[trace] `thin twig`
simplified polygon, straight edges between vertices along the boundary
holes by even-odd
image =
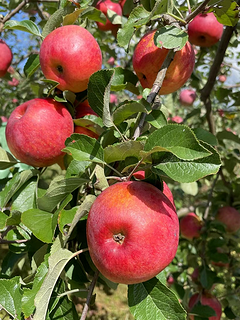
[[[11,17],[12,17],[22,9],[28,2],[28,0],[23,0],[17,7],[6,15],[0,22],[0,33],[2,32],[4,25],[6,22],[7,21],[11,19]]]
[[[210,0],[206,0],[202,2],[192,13],[187,16],[185,20],[186,24],[188,23],[196,16],[205,9],[206,5],[210,2]]]
[[[86,302],[84,306],[82,314],[80,320],[85,320],[87,315],[88,310],[89,308],[92,295],[93,291],[97,281],[99,275],[99,271],[97,270],[95,273],[90,286],[89,289]]]

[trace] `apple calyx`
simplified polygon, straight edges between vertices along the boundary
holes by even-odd
[[[125,237],[123,234],[119,233],[115,235],[113,235],[113,237],[114,241],[120,245],[122,245],[124,241]]]

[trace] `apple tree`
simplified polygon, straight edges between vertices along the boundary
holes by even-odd
[[[158,0],[84,1],[62,0],[3,0],[0,6],[0,89],[1,122],[0,131],[0,319],[67,319],[103,319],[94,309],[98,303],[98,292],[118,292],[119,283],[127,287],[127,301],[130,319],[144,320],[155,319],[239,319],[240,277],[240,174],[239,75],[239,1],[227,0]],[[104,239],[106,233],[114,243],[106,249]],[[124,319],[117,312],[114,319]]]

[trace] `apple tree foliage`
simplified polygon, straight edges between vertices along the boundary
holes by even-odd
[[[130,176],[135,170],[146,170],[146,180],[161,189],[163,180],[167,182],[173,193],[179,218],[191,211],[197,212],[204,224],[200,238],[190,241],[180,236],[178,252],[172,263],[156,277],[146,282],[128,286],[128,303],[131,314],[136,320],[164,319],[179,320],[187,318],[189,297],[196,292],[209,291],[221,301],[224,319],[236,319],[240,312],[239,304],[240,292],[240,232],[229,235],[222,224],[214,219],[217,209],[224,204],[240,209],[240,133],[239,117],[240,95],[238,21],[239,11],[238,2],[230,0],[189,1],[159,0],[125,1],[122,18],[108,11],[108,18],[115,24],[121,24],[116,37],[97,28],[96,21],[104,22],[106,17],[95,8],[96,1],[33,1],[3,0],[0,5],[0,37],[10,44],[14,55],[12,72],[7,74],[0,82],[0,99],[1,115],[8,117],[16,106],[33,98],[50,96],[64,103],[71,112],[75,101],[87,97],[90,105],[98,116],[91,115],[75,122],[82,126],[91,125],[100,136],[98,140],[82,135],[74,134],[66,140],[65,171],[57,165],[46,168],[34,168],[18,162],[11,154],[5,140],[6,123],[2,122],[0,129],[1,148],[0,153],[0,300],[1,318],[42,320],[47,319],[85,319],[84,311],[99,298],[91,294],[95,284],[106,290],[116,290],[117,285],[100,275],[96,279],[96,269],[89,256],[86,240],[86,221],[89,210],[97,195],[108,186],[109,179],[119,179]],[[180,90],[169,95],[155,97],[150,89],[142,89],[132,68],[132,57],[135,45],[150,28],[158,28],[157,38],[161,39],[161,45],[171,50],[183,47],[188,38],[186,30],[189,10],[195,15],[200,5],[215,13],[217,18],[225,27],[221,42],[209,48],[196,48],[196,64],[193,74],[184,87],[190,87],[196,90],[197,98],[192,107],[183,107],[178,100]],[[78,23],[88,29],[98,41],[103,55],[103,68],[91,76],[87,91],[76,94],[68,91],[60,92],[56,88],[57,84],[44,78],[39,65],[39,48],[43,39],[58,26]],[[198,304],[194,309],[195,319],[206,319],[215,314],[212,308]],[[220,73],[230,78],[230,85],[218,81]],[[114,92],[119,100],[116,104],[110,103],[110,96]],[[15,77],[20,81],[16,87],[8,83]],[[198,267],[198,279],[192,280],[191,274]],[[182,123],[174,122],[174,116],[182,117]],[[113,65],[108,62],[110,57],[114,58]],[[80,313],[76,305],[83,306]],[[173,279],[171,283],[167,281],[170,275]]]

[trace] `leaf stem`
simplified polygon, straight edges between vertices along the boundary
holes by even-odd
[[[82,314],[80,320],[85,320],[86,318],[90,303],[90,302],[94,288],[96,284],[99,274],[99,271],[97,270],[94,275],[93,279],[90,285],[88,293],[86,302],[84,306]]]

